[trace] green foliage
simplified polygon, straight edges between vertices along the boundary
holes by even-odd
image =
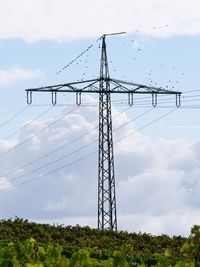
[[[184,256],[187,257],[188,257],[194,260],[194,265],[195,267],[200,266],[200,226],[194,225],[194,226],[191,230],[191,234],[189,239],[183,246],[181,250]]]
[[[196,267],[200,266],[200,226],[194,226],[191,231],[191,236],[188,238],[177,236],[171,238],[166,235],[157,236],[153,236],[149,234],[107,231],[101,231],[87,227],[81,227],[78,225],[74,227],[70,226],[65,227],[61,226],[51,226],[47,224],[41,224],[31,223],[26,220],[15,218],[15,220],[7,220],[0,221],[0,267],[8,266],[16,267],[20,266],[35,267],[53,266],[72,267],[112,267],[138,267],[153,266],[166,267],[170,266],[181,267]]]
[[[121,249],[113,252],[113,256],[106,260],[99,260],[91,256],[93,249],[89,248],[80,249],[73,253],[72,257],[68,258],[62,254],[63,250],[60,245],[55,245],[48,243],[45,247],[36,242],[35,239],[31,238],[25,242],[10,242],[6,245],[0,248],[0,267],[11,267],[9,266],[16,267],[20,266],[35,267],[53,266],[60,267],[97,267],[95,266],[104,267],[122,267],[135,266],[142,267],[146,266],[169,267],[167,266],[183,267],[196,266],[192,262],[180,261],[173,265],[170,258],[172,253],[168,250],[161,254],[157,253],[154,254],[154,262],[147,262],[145,258],[140,253],[134,252],[134,249],[129,245],[123,245]],[[198,265],[198,259],[197,262]]]
[[[25,263],[29,264],[26,266],[58,266],[55,264],[61,264],[64,259],[66,260],[66,259],[62,254],[62,247],[59,245],[55,246],[51,244],[48,244],[45,248],[41,246],[32,238],[24,243],[18,242],[15,244],[12,242],[8,243],[7,247],[2,247],[0,250],[0,266],[21,266],[21,264],[25,264]]]
[[[95,248],[102,251],[102,255],[104,255],[106,260],[111,256],[114,250],[121,248],[123,244],[131,245],[135,251],[149,251],[151,254],[157,252],[162,252],[169,247],[173,247],[174,253],[178,253],[183,244],[187,239],[179,236],[171,238],[166,235],[154,236],[144,233],[135,234],[137,233],[130,233],[122,231],[118,231],[114,232],[110,230],[101,231],[96,229],[92,229],[88,227],[80,227],[79,225],[73,226],[66,226],[60,225],[54,226],[46,224],[37,224],[17,217],[13,220],[0,220],[0,240],[18,241],[24,241],[32,237],[40,243],[45,243],[49,242],[54,243],[58,243],[64,247],[69,247],[82,248],[86,247]],[[71,250],[72,255],[75,251]],[[66,251],[66,253],[70,253],[70,251]],[[0,242],[1,247],[1,241]]]

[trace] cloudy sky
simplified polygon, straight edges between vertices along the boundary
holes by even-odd
[[[26,102],[25,89],[54,84],[98,77],[101,42],[97,39],[104,33],[126,31],[126,34],[107,38],[108,59],[111,77],[183,92],[181,99],[182,105],[177,109],[174,96],[159,96],[157,108],[151,107],[151,96],[139,96],[134,99],[134,106],[130,108],[127,103],[127,96],[112,96],[113,131],[117,200],[118,226],[120,230],[139,231],[155,234],[188,235],[193,224],[200,224],[200,138],[199,110],[200,102],[199,75],[200,71],[200,2],[196,0],[187,1],[183,0],[122,0],[76,0],[72,1],[62,0],[1,0],[0,11],[0,87],[1,91],[0,106],[0,158],[1,162],[0,183],[0,219],[19,216],[33,221],[64,224],[97,226],[97,178],[98,148],[98,96],[90,95],[82,95],[82,105],[76,107],[74,94],[59,94],[56,107],[51,105],[51,94],[33,94],[33,103],[29,107]],[[92,47],[66,68],[64,67],[92,44]]]

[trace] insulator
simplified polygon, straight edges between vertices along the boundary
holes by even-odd
[[[57,93],[56,92],[52,92],[52,104],[55,105],[56,105],[57,101]]]
[[[128,102],[129,106],[133,106],[133,93],[128,93]]]
[[[79,105],[81,104],[81,93],[76,93],[76,104]]]
[[[176,106],[179,108],[181,104],[181,95],[180,94],[176,94]]]
[[[157,94],[152,94],[152,103],[153,107],[156,107],[157,105]]]
[[[27,91],[27,103],[28,105],[32,104],[32,92],[31,91]]]

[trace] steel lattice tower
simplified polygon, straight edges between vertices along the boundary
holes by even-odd
[[[67,92],[68,93],[76,93],[76,104],[81,105],[81,94],[86,93],[99,94],[99,137],[98,182],[98,229],[108,229],[117,230],[116,198],[115,191],[114,159],[113,150],[112,124],[111,107],[111,94],[124,94],[128,95],[128,104],[132,107],[134,94],[152,94],[152,104],[155,108],[157,104],[157,94],[174,94],[176,97],[176,104],[178,108],[180,105],[180,98],[181,92],[164,89],[131,82],[110,78],[109,73],[107,55],[105,38],[109,35],[122,34],[120,33],[116,33],[112,34],[106,34],[101,37],[102,42],[101,53],[100,77],[95,79],[53,85],[36,88],[26,89],[27,95],[27,102],[30,106],[32,102],[32,92],[52,92],[52,104],[55,105],[57,101],[57,93]]]
[[[99,155],[98,178],[98,229],[103,229],[107,228],[117,230],[116,202],[115,189],[114,164],[113,149],[112,126],[111,104],[110,93],[110,86],[108,64],[106,48],[105,35],[102,38],[102,45],[101,60],[100,73],[99,90],[100,88],[99,99]]]

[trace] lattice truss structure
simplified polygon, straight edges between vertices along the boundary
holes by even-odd
[[[76,104],[81,105],[81,93],[99,94],[99,144],[98,167],[98,229],[108,229],[117,230],[117,217],[115,185],[114,162],[113,146],[112,127],[111,102],[111,94],[127,94],[128,98],[128,103],[131,107],[134,103],[134,94],[152,94],[152,104],[155,108],[157,104],[157,94],[171,94],[175,95],[177,108],[180,106],[180,100],[181,92],[168,90],[161,88],[153,87],[112,78],[109,75],[108,61],[107,57],[106,42],[105,40],[107,35],[115,35],[113,34],[108,34],[101,37],[102,42],[101,51],[100,76],[95,79],[59,84],[36,88],[26,89],[27,95],[27,102],[30,106],[32,102],[32,92],[51,92],[52,96],[52,104],[55,105],[57,101],[57,94],[62,92],[69,93],[76,93]]]

